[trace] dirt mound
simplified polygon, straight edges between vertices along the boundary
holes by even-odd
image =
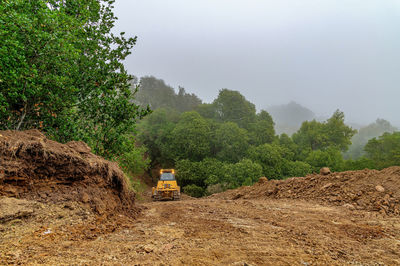
[[[36,130],[28,131],[0,131],[0,196],[21,198],[43,202],[51,202],[55,203],[73,201],[82,202],[90,207],[99,214],[103,214],[122,211],[134,215],[138,211],[134,206],[135,193],[129,190],[123,173],[117,165],[91,153],[89,147],[84,143],[75,141],[63,144],[47,139],[42,133]]]
[[[396,215],[400,215],[400,167],[391,167],[380,171],[374,170],[349,171],[324,175],[313,174],[306,177],[296,177],[284,180],[273,180],[265,182],[260,182],[249,187],[245,187],[210,196],[212,197],[226,199],[242,199],[284,198],[310,200],[333,205],[343,205],[351,209],[361,209]]]

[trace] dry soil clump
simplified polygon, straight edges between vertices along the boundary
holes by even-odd
[[[39,130],[29,130],[27,131],[0,131],[0,196],[12,197],[43,202],[57,203],[74,201],[86,204],[99,214],[122,212],[133,215],[137,213],[134,203],[135,193],[129,189],[124,175],[116,163],[108,161],[91,153],[90,149],[84,142],[70,142],[63,144],[47,139]]]

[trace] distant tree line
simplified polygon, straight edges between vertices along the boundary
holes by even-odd
[[[145,107],[149,106],[153,110],[160,108],[171,108],[176,110],[180,112],[183,112],[192,110],[202,102],[196,95],[187,93],[183,87],[179,87],[177,94],[171,86],[165,84],[163,80],[150,76],[146,76],[141,78],[139,82],[136,78],[132,80],[133,89],[140,85],[140,90],[136,93],[135,98],[135,102],[145,108]]]
[[[380,136],[385,133],[392,133],[399,130],[393,126],[387,121],[383,119],[377,119],[375,122],[368,125],[359,129],[357,134],[355,134],[351,140],[352,144],[349,149],[343,156],[347,159],[359,159],[367,154],[364,148],[368,141],[374,138],[378,138]]]
[[[268,112],[264,110],[257,113],[255,106],[237,91],[222,89],[216,99],[211,103],[203,103],[191,104],[190,110],[184,111],[175,107],[179,105],[162,106],[138,124],[138,140],[147,147],[153,167],[176,167],[179,181],[185,192],[194,196],[200,196],[244,185],[251,185],[263,175],[271,179],[281,179],[294,176],[303,176],[313,172],[318,172],[321,167],[330,167],[332,171],[353,170],[368,168],[379,168],[399,164],[399,155],[395,143],[400,143],[398,133],[384,135],[378,139],[370,140],[365,149],[365,156],[354,160],[345,160],[342,154],[347,151],[357,131],[344,124],[344,113],[338,110],[326,121],[304,121],[297,132],[290,136],[286,134],[276,135],[274,128],[274,121]],[[161,81],[151,81],[151,85],[159,82],[165,89],[172,90]],[[156,92],[151,98],[166,94]],[[163,98],[153,100],[163,104]],[[168,93],[176,98],[178,94]],[[145,85],[141,90],[147,90]]]

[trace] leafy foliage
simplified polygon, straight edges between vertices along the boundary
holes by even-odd
[[[202,197],[204,194],[204,190],[203,188],[198,186],[194,184],[190,184],[192,185],[188,185],[184,187],[183,188],[183,192],[190,196],[195,197]]]
[[[275,179],[279,179],[283,177],[284,159],[283,155],[285,151],[283,148],[275,144],[266,144],[256,147],[250,147],[248,154],[248,158],[257,163],[261,165],[263,170],[263,175],[269,178]]]
[[[372,160],[368,158],[364,157],[362,157],[356,160],[348,159],[350,160],[345,160],[344,165],[344,169],[342,169],[346,171],[349,170],[354,170],[373,169],[377,169],[376,163]]]
[[[149,153],[153,161],[165,166],[177,168],[177,175],[179,183],[194,195],[198,196],[222,191],[244,185],[250,185],[257,181],[259,177],[266,176],[270,179],[280,179],[296,176],[304,176],[313,172],[319,172],[321,167],[329,167],[334,171],[369,168],[376,168],[375,162],[365,157],[355,161],[344,161],[342,154],[351,143],[351,138],[357,132],[344,123],[344,114],[337,110],[329,119],[323,122],[314,121],[305,121],[299,130],[291,137],[285,134],[275,136],[274,122],[270,114],[263,110],[257,114],[253,105],[244,98],[239,92],[223,89],[212,103],[207,103],[196,106],[194,111],[180,113],[177,107],[168,110],[164,109],[157,109],[140,123],[139,140],[149,148]]]
[[[180,112],[190,111],[194,109],[201,104],[201,101],[196,95],[187,93],[183,87],[179,87],[177,94],[173,88],[167,85],[166,85],[164,81],[151,76],[147,76],[140,79],[140,89],[138,93],[137,92],[136,102],[143,106],[149,106],[153,109],[164,108],[172,108]],[[132,83],[133,87],[138,84]]]
[[[394,127],[389,122],[383,119],[378,119],[373,123],[372,123],[367,126],[360,129],[357,134],[354,135],[351,140],[352,144],[347,152],[344,154],[345,158],[357,159],[365,155],[364,147],[370,139],[379,137],[384,133],[391,133],[398,130]]]
[[[131,136],[126,138],[122,146],[124,149],[119,151],[121,155],[117,158],[119,165],[123,170],[131,176],[135,176],[143,174],[150,166],[150,158],[145,156],[147,150],[144,146],[136,147],[135,139]]]
[[[151,157],[163,165],[168,161],[168,167],[176,167],[178,171],[178,179],[183,187],[193,185],[203,189],[203,193],[210,193],[240,186],[253,184],[260,176],[266,176],[271,179],[280,179],[295,176],[304,176],[313,172],[318,172],[321,167],[329,166],[334,170],[344,169],[351,166],[360,167],[366,163],[359,161],[346,165],[340,152],[346,149],[355,131],[344,124],[344,116],[342,112],[337,111],[325,122],[312,121],[303,123],[302,127],[292,138],[285,134],[276,137],[274,129],[274,122],[269,113],[263,110],[257,114],[253,105],[244,98],[239,92],[222,89],[212,104],[202,104],[197,106],[194,111],[182,113],[178,121],[176,113],[180,110],[170,110],[158,109],[141,123],[139,138],[149,149]]]
[[[151,158],[153,165],[158,163],[167,168],[172,167],[174,163],[174,155],[172,154],[171,145],[173,138],[172,133],[179,119],[179,113],[173,110],[169,109],[157,109],[141,121],[138,125],[138,132],[137,136],[139,142],[145,145],[148,149],[150,158]]]
[[[213,158],[207,158],[200,162],[194,162],[187,160],[183,160],[177,161],[176,167],[177,169],[177,176],[179,183],[186,187],[192,184],[203,189],[203,194],[206,190],[211,191],[216,189],[222,191],[231,188],[235,188],[244,185],[252,185],[262,174],[262,168],[259,164],[255,163],[248,159],[246,159],[234,164],[223,162]],[[214,185],[219,185],[218,188]]]
[[[313,169],[311,165],[305,162],[299,161],[286,161],[284,166],[283,168],[284,176],[287,177],[300,177],[305,176],[313,172]]]
[[[111,158],[120,151],[126,141],[126,134],[133,131],[136,121],[146,115],[148,110],[140,108],[132,102],[135,93],[129,89],[131,76],[127,74],[122,62],[130,53],[131,49],[136,42],[136,38],[125,38],[123,33],[117,36],[111,32],[116,19],[112,11],[112,0],[63,1],[49,0],[27,1],[18,0],[14,1],[1,1],[0,6],[1,19],[0,38],[2,45],[0,49],[0,129],[21,129],[40,128],[58,141],[82,140],[88,143],[96,153]]]
[[[333,171],[341,171],[343,168],[343,164],[344,162],[340,150],[335,147],[330,147],[324,150],[316,150],[311,152],[308,156],[305,161],[310,165],[312,166],[314,171],[317,172],[320,168],[324,167],[328,167]]]
[[[216,153],[216,157],[222,161],[233,162],[237,162],[244,157],[249,146],[249,139],[247,130],[241,128],[236,124],[232,122],[227,122],[222,124],[216,129],[213,140],[215,147]]]
[[[384,168],[390,166],[396,165],[400,165],[400,132],[395,132],[393,133],[385,133],[381,136],[378,139],[374,138],[369,141],[365,147],[366,154],[367,158],[369,158],[373,160],[378,168]]]
[[[146,148],[136,146],[133,134],[136,122],[150,111],[146,108],[141,108],[133,102],[138,88],[131,89],[129,82],[133,77],[127,73],[122,62],[130,53],[136,42],[136,38],[126,38],[123,33],[117,35],[111,32],[116,19],[112,11],[113,0],[70,0],[66,1],[50,0],[39,0],[35,1],[13,0],[14,1],[0,1],[0,129],[8,129],[21,130],[37,128],[43,131],[50,137],[61,142],[73,140],[81,140],[86,142],[94,152],[107,158],[118,161],[127,174],[131,176],[142,173],[149,166],[149,160],[145,156]]]
[[[171,147],[171,151],[174,152],[175,158],[182,159],[187,158],[191,160],[197,161],[201,160],[206,157],[210,154],[210,138],[211,134],[210,127],[206,120],[200,116],[197,112],[191,111],[193,112],[187,112],[182,114],[180,119],[176,126],[172,132],[172,140],[173,146]]]
[[[229,187],[234,188],[245,185],[251,185],[259,179],[262,175],[262,168],[259,164],[252,161],[248,159],[245,159],[233,165],[228,172],[230,177]]]
[[[237,91],[233,91],[226,89],[221,89],[217,98],[216,98],[212,104],[213,110],[213,115],[215,120],[221,122],[232,122],[236,123],[239,127],[248,128],[249,124],[255,122],[256,116],[256,112],[255,105],[246,100],[244,96]]]
[[[254,123],[250,123],[248,127],[249,135],[250,139],[250,143],[257,146],[260,145],[267,143],[271,143],[274,141],[275,137],[274,123],[272,118],[268,112],[264,110],[260,110],[262,111],[256,115],[256,120]]]
[[[299,131],[293,134],[293,140],[298,146],[300,159],[305,159],[312,151],[323,150],[333,147],[342,151],[346,151],[351,143],[351,137],[357,132],[344,123],[344,114],[338,110],[325,122],[317,122],[316,120],[303,122],[303,123]]]
[[[277,140],[278,145],[284,148],[289,152],[287,155],[286,159],[290,160],[294,160],[298,158],[299,157],[298,154],[301,153],[298,146],[289,136],[285,134],[281,134]],[[289,155],[293,155],[292,157]]]
[[[182,187],[192,184],[194,184],[200,187],[205,187],[206,171],[207,170],[202,167],[203,166],[201,162],[193,162],[189,160],[185,159],[184,160],[180,160],[176,162],[177,175],[177,179],[179,183],[180,183]]]
[[[326,146],[332,146],[336,147],[342,151],[346,151],[351,144],[351,139],[354,134],[358,132],[345,124],[344,119],[344,113],[338,110],[324,123],[324,133],[326,134],[328,142]]]

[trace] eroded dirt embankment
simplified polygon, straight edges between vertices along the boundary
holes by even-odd
[[[244,187],[211,196],[212,198],[221,199],[297,199],[314,201],[326,205],[344,205],[351,209],[355,209],[373,211],[378,211],[384,214],[400,216],[400,167],[391,167],[380,171],[367,169],[359,171],[351,171],[335,173],[324,175],[313,174],[306,177],[297,177],[284,180],[272,180],[266,181],[262,179],[254,185],[249,187]]]
[[[13,197],[50,203],[71,202],[80,202],[89,206],[99,214],[122,212],[134,215],[137,211],[134,205],[135,193],[129,189],[123,173],[117,165],[91,153],[90,149],[84,142],[70,142],[63,144],[47,139],[42,133],[36,130],[27,131],[0,131],[0,196]]]

